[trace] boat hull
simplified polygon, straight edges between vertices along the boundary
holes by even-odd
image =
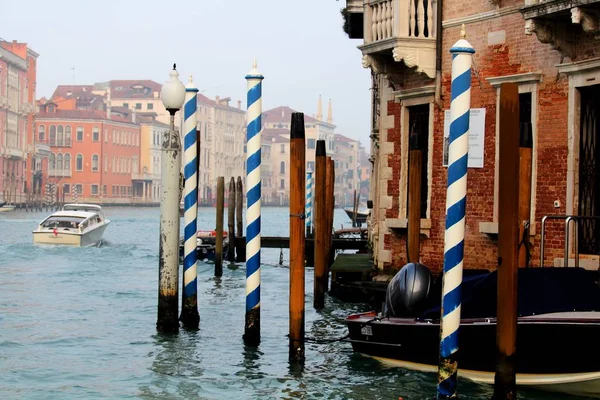
[[[600,397],[600,348],[594,345],[600,333],[600,313],[579,313],[589,315],[594,314],[594,318],[568,317],[563,314],[554,318],[527,317],[519,318],[518,325],[516,364],[517,372],[517,384],[566,393]],[[387,318],[377,321],[374,312],[347,317],[347,323],[354,351],[377,358],[385,362],[417,370],[433,372],[438,370],[440,323],[403,318]],[[484,383],[493,383],[496,357],[496,324],[494,319],[463,320],[460,325],[458,363],[460,376]]]
[[[368,213],[357,212],[356,215],[356,222],[360,224],[362,224],[366,223],[368,215]],[[353,220],[354,212],[350,210],[344,208],[344,210],[348,217],[352,220]]]
[[[83,233],[65,231],[57,228],[56,233],[51,229],[38,230],[33,232],[33,242],[36,244],[44,244],[63,245],[79,247],[85,247],[97,245],[102,241],[104,231],[108,225],[108,221]]]

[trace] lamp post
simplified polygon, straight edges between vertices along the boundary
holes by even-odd
[[[168,81],[162,86],[161,99],[166,109],[170,114],[170,129],[164,134],[162,146],[161,175],[160,231],[159,256],[159,292],[158,307],[157,330],[164,333],[177,333],[179,328],[178,313],[178,281],[179,259],[179,203],[180,181],[181,145],[179,133],[175,128],[175,114],[183,106],[186,89],[178,78],[179,75],[174,64]]]

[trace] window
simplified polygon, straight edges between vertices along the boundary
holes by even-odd
[[[65,146],[69,147],[71,146],[72,136],[72,129],[70,125],[66,125],[68,126],[65,126]]]
[[[106,129],[105,128],[103,134],[104,138],[104,142],[107,143],[108,143],[108,130]]]
[[[310,149],[315,149],[316,147],[316,143],[315,139],[308,139],[307,142],[307,148]]]
[[[107,185],[103,185],[103,189],[102,194],[103,196],[107,196]]]
[[[107,172],[108,164],[107,159],[107,155],[104,155],[103,165],[104,167],[104,172]]]
[[[64,170],[69,171],[71,170],[71,158],[70,153],[66,153],[64,157]]]
[[[56,169],[60,171],[62,171],[63,167],[63,155],[59,153],[56,158]]]
[[[98,194],[98,185],[96,184],[92,184],[91,187],[91,195],[93,196],[97,196]]]
[[[78,171],[82,171],[83,169],[83,155],[81,154],[77,154],[76,159],[76,170]]]
[[[50,126],[49,139],[49,145],[51,146],[55,146],[56,144],[56,127],[53,125]]]
[[[147,103],[147,110],[153,110],[153,103]]]
[[[70,184],[63,184],[63,192],[65,195],[70,194]]]
[[[83,185],[81,184],[77,184],[73,186],[77,194],[83,196]]]
[[[51,170],[54,170],[56,167],[56,158],[54,153],[51,153],[49,157],[49,167],[47,167]]]
[[[285,163],[283,160],[280,164],[280,173],[283,174],[285,173]]]
[[[57,129],[57,134],[56,145],[59,146],[64,146],[64,129],[62,125],[59,125]]]
[[[97,172],[99,169],[99,158],[97,154],[94,154],[92,157],[92,171],[93,171]]]
[[[141,110],[142,108],[142,104],[140,103],[136,103],[135,108],[137,110]]]
[[[285,152],[285,144],[281,144],[280,148],[281,150],[280,149],[281,154],[284,154]]]
[[[312,171],[313,173],[315,170],[314,162],[308,162],[307,169]]]
[[[93,128],[92,137],[93,142],[98,142],[100,140],[99,137],[99,132],[98,127],[94,126],[96,127]]]
[[[76,136],[76,140],[80,142],[83,141],[83,128],[81,127],[77,127]]]
[[[129,104],[127,103],[123,103],[123,107],[125,108],[129,108]]]
[[[38,140],[43,142],[44,140],[45,142],[45,127],[44,125],[40,125],[38,128]]]
[[[117,187],[114,185],[112,185],[111,194],[113,196],[118,195]]]
[[[285,179],[281,179],[280,182],[280,189],[285,189]]]

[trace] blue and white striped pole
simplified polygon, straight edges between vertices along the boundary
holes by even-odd
[[[193,83],[191,75],[186,88],[184,107],[184,153],[183,157],[184,173],[184,244],[183,277],[182,306],[180,318],[184,326],[197,329],[199,322],[199,315],[197,301],[197,202],[198,195],[197,188],[198,161],[197,148],[197,97],[198,89]]]
[[[476,52],[469,42],[465,40],[464,24],[461,30],[461,38],[450,50],[452,58],[451,106],[450,110],[451,118],[449,138],[448,177],[446,208],[446,221],[444,255],[440,355],[438,374],[437,399],[457,398],[457,376],[458,366],[456,357],[459,345],[459,334],[461,303],[461,290],[463,266],[467,183],[468,144],[469,128],[472,55]]]
[[[256,60],[254,60],[253,69],[246,75],[247,85],[247,152],[246,185],[247,200],[246,219],[246,305],[244,342],[249,345],[258,345],[260,341],[260,262],[261,240],[261,137],[262,125],[261,121],[262,107],[262,82],[264,78],[257,68]]]
[[[307,235],[311,235],[312,231],[312,196],[313,176],[313,172],[310,168],[306,173],[307,177],[306,182],[306,231]]]

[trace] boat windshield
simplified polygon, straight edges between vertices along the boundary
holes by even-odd
[[[81,217],[67,216],[54,216],[47,219],[42,223],[42,227],[47,228],[68,228],[77,229],[79,225],[85,218]]]

